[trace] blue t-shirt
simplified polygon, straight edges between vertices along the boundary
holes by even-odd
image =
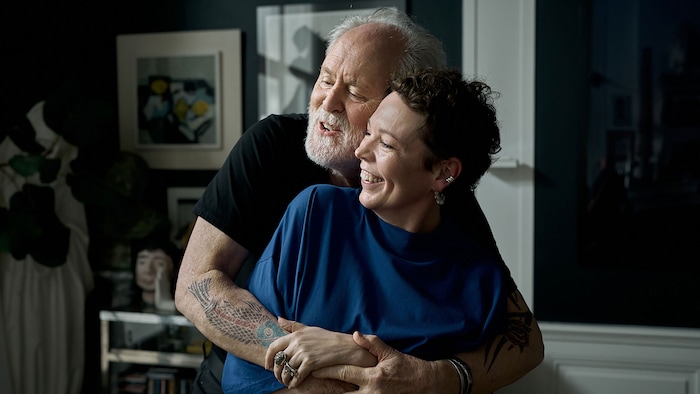
[[[365,208],[358,201],[359,189],[320,185],[305,188],[291,203],[274,235],[251,274],[248,288],[272,314],[309,325],[346,333],[376,334],[389,345],[401,351],[426,360],[440,359],[477,348],[489,337],[500,331],[505,321],[506,279],[499,260],[470,238],[452,221],[445,219],[435,231],[428,233],[411,233],[382,221],[372,211]],[[224,367],[222,386],[225,393],[258,393],[275,391],[284,387],[270,371],[229,354]]]

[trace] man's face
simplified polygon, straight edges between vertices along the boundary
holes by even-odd
[[[347,176],[357,177],[359,162],[353,152],[360,144],[368,120],[387,92],[391,73],[403,48],[403,42],[395,31],[389,31],[385,28],[378,31],[376,24],[369,24],[352,29],[339,38],[329,49],[312,92],[309,107],[309,123],[307,131],[306,148],[308,156],[318,164]]]

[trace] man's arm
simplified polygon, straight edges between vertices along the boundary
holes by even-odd
[[[342,380],[360,387],[359,393],[398,393],[402,392],[441,393],[459,393],[459,378],[455,369],[447,360],[428,362],[400,352],[387,345],[376,336],[355,334],[353,337],[359,345],[367,349],[378,358],[378,365],[370,368],[361,368],[347,365],[329,367],[313,372],[314,377]],[[459,354],[459,358],[466,362],[472,371],[473,383],[472,394],[487,394],[511,384],[521,378],[541,363],[544,357],[544,347],[540,330],[520,292],[516,290],[509,296],[507,315],[507,327],[504,333],[498,335],[490,342],[472,352]]]
[[[266,349],[272,341],[284,335],[283,331],[277,323],[277,318],[264,308],[260,302],[248,291],[235,285],[234,280],[249,254],[249,251],[202,218],[198,217],[188,242],[179,271],[175,295],[176,308],[194,324],[203,335],[225,350],[256,364],[264,366]]]
[[[473,381],[473,387],[472,394],[480,394],[491,393],[513,383],[521,378],[540,364],[544,357],[544,346],[540,329],[533,315],[527,305],[520,292],[516,290],[508,296],[507,319],[507,326],[505,332],[499,334],[488,343],[473,352],[458,354],[459,358],[466,362],[472,371]]]
[[[277,317],[272,315],[250,292],[235,285],[232,279],[237,275],[249,254],[246,249],[202,218],[197,219],[186,248],[179,272],[175,295],[176,308],[192,322],[203,335],[223,349],[249,361],[264,367],[266,351],[272,341],[286,334],[277,323]],[[347,392],[357,388],[345,382],[309,377],[302,385],[293,390],[280,390],[291,394],[326,393],[330,394]]]

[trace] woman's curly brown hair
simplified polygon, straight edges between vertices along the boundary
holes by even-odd
[[[425,124],[419,129],[420,137],[433,152],[434,157],[426,158],[426,168],[430,169],[437,161],[451,157],[458,157],[462,162],[462,172],[454,186],[468,187],[473,191],[480,179],[494,161],[493,155],[500,151],[500,133],[493,101],[497,95],[486,83],[476,80],[465,80],[460,71],[453,69],[427,69],[415,73],[410,77],[392,82],[391,89],[399,94],[407,105],[419,114],[426,115]]]

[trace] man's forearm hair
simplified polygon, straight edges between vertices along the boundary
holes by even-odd
[[[201,305],[210,323],[227,336],[247,345],[256,345],[267,347],[275,340],[285,334],[275,320],[271,319],[269,315],[261,305],[248,301],[242,301],[235,305],[224,300],[219,302],[212,297],[210,291],[211,277],[202,281],[193,283],[188,288]]]

